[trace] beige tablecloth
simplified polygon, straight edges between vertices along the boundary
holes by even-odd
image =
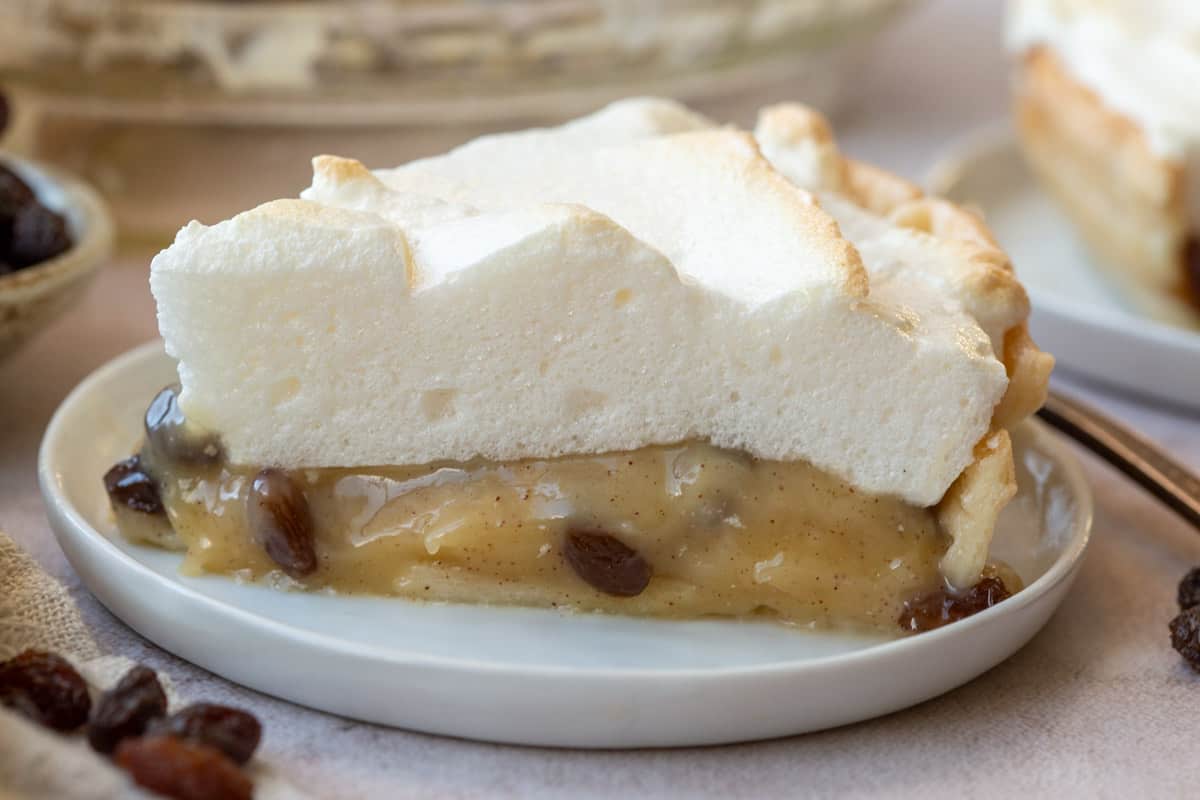
[[[1017,655],[964,688],[905,712],[842,729],[779,741],[709,749],[595,753],[493,746],[391,730],[309,711],[224,682],[153,647],[106,612],[80,585],[48,530],[35,478],[36,451],[43,427],[64,395],[95,366],[156,334],[143,255],[125,255],[103,273],[82,305],[0,369],[0,526],[70,591],[101,651],[146,662],[171,674],[177,692],[251,707],[265,722],[264,762],[317,796],[419,798],[658,797],[898,796],[964,798],[1030,796],[1185,796],[1200,786],[1200,676],[1187,669],[1168,645],[1165,624],[1174,612],[1174,582],[1200,559],[1200,536],[1107,467],[1084,458],[1098,501],[1094,540],[1075,588],[1048,627]],[[948,0],[931,4],[891,35],[864,77],[865,109],[842,125],[848,151],[918,177],[942,144],[968,127],[1003,113],[1004,79],[997,46],[997,15],[992,0]],[[1083,387],[1060,374],[1058,387],[1076,392],[1165,444],[1184,461],[1200,468],[1200,417]]]

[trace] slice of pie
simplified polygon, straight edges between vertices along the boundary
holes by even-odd
[[[1027,160],[1134,303],[1153,314],[1184,325],[1200,325],[1200,135],[1200,4],[1190,0],[1013,0],[1010,6],[1009,41],[1016,58],[1016,121]]]
[[[1008,430],[1041,404],[1052,361],[1026,335],[1027,299],[1002,253],[976,218],[886,173],[840,156],[823,118],[799,105],[765,109],[754,134],[720,127],[666,100],[630,100],[558,128],[486,137],[442,156],[375,173],[352,160],[322,156],[303,199],[273,201],[209,228],[193,221],[153,262],[151,284],[168,353],[178,360],[179,383],[153,399],[143,451],[106,476],[123,531],[133,537],[186,550],[183,571],[223,573],[308,589],[379,593],[442,601],[514,604],[673,617],[766,616],[797,624],[916,629],[921,608],[990,602],[1019,587],[1019,578],[986,558],[997,515],[1016,490]]]

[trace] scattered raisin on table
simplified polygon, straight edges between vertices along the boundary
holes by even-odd
[[[132,510],[149,514],[155,514],[164,512],[157,483],[142,467],[140,457],[135,455],[117,463],[106,472],[103,479],[106,490],[113,504],[124,506]]]
[[[317,567],[313,524],[308,504],[303,492],[284,471],[268,467],[257,474],[247,495],[246,506],[247,522],[255,538],[263,547],[269,556],[285,573],[294,578],[301,578],[314,572]]]
[[[113,688],[104,693],[100,698],[88,729],[88,739],[94,749],[102,753],[112,753],[123,739],[142,735],[151,720],[166,715],[167,699],[154,671],[147,667],[138,665],[130,669]]]
[[[44,726],[65,732],[76,729],[87,721],[91,705],[86,681],[67,661],[56,654],[30,649],[22,652],[7,661],[0,662],[0,704],[10,707]]]
[[[947,589],[941,589],[906,602],[898,620],[900,627],[906,631],[923,632],[935,629],[983,611],[1007,599],[1010,595],[1002,580],[996,577],[986,577],[964,592],[954,592]]]
[[[566,533],[563,544],[563,555],[567,562],[579,577],[598,591],[619,597],[633,597],[645,590],[652,576],[651,566],[638,552],[611,535],[600,531],[572,529]]]
[[[1193,607],[1200,606],[1200,567],[1196,567],[1186,574],[1178,585],[1177,596],[1177,601],[1181,610],[1186,610]]]
[[[253,783],[232,761],[216,748],[166,735],[153,735],[144,737],[126,739],[118,745],[115,755],[116,762],[139,785],[164,796],[178,800],[250,800],[253,793]]]
[[[114,687],[101,696],[87,730],[87,738],[96,751],[114,754],[114,759],[138,785],[175,800],[251,800],[254,784],[238,767],[250,760],[261,738],[261,724],[252,714],[235,708],[205,703],[192,704],[166,719],[167,699],[154,671],[141,665],[131,668]],[[52,653],[29,649],[0,664],[0,702],[44,725],[67,733],[88,722],[91,701],[86,681],[64,658]]]
[[[1194,606],[1179,613],[1169,624],[1172,646],[1194,670],[1200,672],[1200,606]]]
[[[167,735],[216,748],[238,764],[244,764],[250,760],[259,743],[261,736],[261,725],[255,716],[243,710],[211,703],[197,703],[188,706],[166,718],[156,720],[147,727],[147,735]]]

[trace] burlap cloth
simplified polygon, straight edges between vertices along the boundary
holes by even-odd
[[[0,531],[0,585],[5,588],[0,600],[0,659],[8,658],[26,648],[39,648],[68,656],[93,686],[108,686],[134,662],[124,657],[102,655],[64,587],[48,575],[5,534]],[[43,730],[6,710],[0,710],[0,784],[6,797],[46,797],[75,795],[82,798],[113,798],[137,795],[119,773],[89,752],[84,744]]]
[[[100,686],[134,660],[153,666],[170,681],[172,694],[183,700],[205,699],[248,707],[264,722],[264,740],[256,761],[265,797],[276,796],[279,776],[313,796],[330,798],[827,797],[1011,798],[1015,797],[1193,797],[1200,782],[1200,676],[1186,668],[1169,646],[1165,624],[1174,612],[1174,582],[1200,559],[1200,536],[1108,468],[1084,457],[1097,499],[1096,531],[1078,581],[1059,612],[1026,649],[967,686],[907,711],[842,729],[776,741],[718,748],[625,752],[587,752],[495,746],[392,730],[314,712],[243,689],[156,649],[107,613],[80,584],[51,535],[36,486],[35,461],[40,434],[57,404],[91,369],[155,334],[152,305],[145,288],[145,257],[126,256],[104,272],[83,305],[8,363],[0,363],[0,525],[32,559],[32,563],[0,536],[0,656],[31,643],[67,652]],[[890,39],[866,76],[864,106],[878,111],[842,126],[849,152],[917,176],[950,136],[1003,112],[1005,82],[997,43],[997,4],[991,0],[933,1]],[[103,798],[132,795],[121,777],[81,748],[0,712],[0,786],[19,797]],[[1200,468],[1200,418],[1195,413],[1156,408],[1061,378],[1058,387],[1075,392],[1162,442],[1184,461]]]
[[[136,662],[122,655],[105,655],[97,645],[68,592],[0,530],[0,659],[8,658],[27,648],[45,649],[67,657],[94,688],[100,690],[109,687]],[[89,748],[81,735],[61,736],[32,724],[23,717],[0,707],[0,798],[78,798],[82,800],[103,800],[146,797],[121,772]],[[256,782],[256,796],[265,800],[305,797],[263,763],[253,762],[249,769]],[[168,675],[159,675],[173,709],[191,697],[182,698]]]

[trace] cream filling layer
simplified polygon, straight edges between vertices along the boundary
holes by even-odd
[[[666,617],[763,616],[799,625],[867,627],[892,632],[905,602],[944,586],[938,565],[949,543],[932,512],[895,499],[864,494],[807,464],[760,461],[696,442],[623,453],[504,463],[445,463],[425,466],[293,471],[290,476],[308,500],[317,557],[316,570],[297,579],[304,589],[392,595],[428,600],[547,606]],[[158,463],[154,465],[175,536],[174,542],[121,521],[127,535],[185,548],[184,573],[221,573],[294,585],[271,560],[245,515],[246,499],[255,471],[219,465],[201,468]],[[612,536],[642,560],[647,580],[616,596],[570,553],[573,531]]]

